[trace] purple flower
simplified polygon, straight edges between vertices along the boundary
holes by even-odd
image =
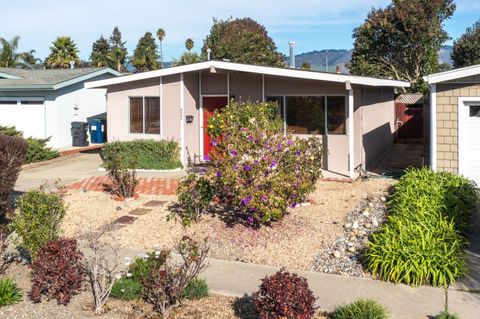
[[[217,146],[218,144],[219,143],[215,140],[212,140],[210,143],[211,146]]]
[[[251,166],[247,164],[245,165],[244,166],[244,170],[246,171],[250,171],[251,167]]]
[[[270,148],[270,144],[271,143],[267,142],[266,141],[265,146],[267,149]]]
[[[296,152],[296,156],[300,156],[301,154],[301,153],[298,149]]]
[[[210,161],[211,159],[212,158],[208,155],[204,155],[204,160],[206,161]]]
[[[261,198],[261,199],[263,202],[267,202],[268,198],[266,195],[263,195]]]
[[[293,141],[289,139],[287,142],[287,145],[292,145],[293,143]]]
[[[274,160],[273,159],[270,165],[270,168],[272,168],[276,166],[277,162]]]
[[[246,131],[247,129],[242,127],[241,130],[242,131]]]
[[[247,196],[249,197],[243,198],[241,200],[242,205],[247,206],[251,201],[252,197],[251,196]]]
[[[253,225],[254,221],[254,220],[253,216],[249,215],[247,218],[247,221],[249,225]]]
[[[221,177],[222,175],[223,174],[219,171],[217,171],[216,174],[217,177]]]
[[[254,141],[253,135],[252,137],[251,134],[248,138],[249,141],[252,142]]]
[[[232,149],[230,152],[230,153],[232,157],[236,157],[237,155],[237,153],[235,149]]]
[[[297,205],[297,203],[294,203],[290,205],[291,208],[295,208]]]
[[[281,144],[277,144],[277,150],[280,151],[283,149],[282,145]]]
[[[236,164],[234,167],[233,165],[233,170],[237,171],[238,170],[238,166]]]

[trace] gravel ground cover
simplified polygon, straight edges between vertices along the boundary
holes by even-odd
[[[186,229],[177,222],[166,220],[170,213],[169,206],[173,204],[176,196],[142,196],[138,199],[127,204],[114,201],[106,193],[77,190],[69,192],[65,198],[68,208],[62,227],[65,236],[78,236],[87,231],[105,229],[106,225],[114,225],[110,237],[119,245],[123,247],[150,249],[157,247],[171,247],[186,233],[195,237],[208,237],[211,248],[209,257],[296,269],[311,270],[315,260],[318,260],[318,255],[345,234],[345,225],[350,215],[359,209],[359,204],[370,198],[385,196],[387,191],[394,181],[389,179],[374,179],[366,181],[358,181],[351,183],[328,182],[322,181],[318,183],[316,191],[310,196],[311,206],[293,208],[285,218],[269,227],[254,230],[242,224],[232,224],[225,221],[229,219],[228,213],[222,212],[218,215],[208,215],[203,217],[200,222]],[[153,201],[159,205],[149,205]],[[362,231],[363,225],[356,231]],[[118,221],[130,221],[123,223]]]

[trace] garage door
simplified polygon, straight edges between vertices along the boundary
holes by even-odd
[[[466,100],[459,103],[459,173],[475,181],[480,187],[480,98],[477,100]]]

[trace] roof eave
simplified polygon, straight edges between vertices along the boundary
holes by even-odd
[[[53,86],[53,90],[57,90],[77,83],[82,82],[101,75],[109,73],[118,77],[123,75],[121,73],[109,68],[105,68],[77,77],[69,80],[54,84]]]
[[[437,73],[429,75],[424,77],[425,82],[430,85],[439,83],[453,80],[466,77],[478,75],[480,74],[480,65],[474,65],[472,66],[466,67]]]

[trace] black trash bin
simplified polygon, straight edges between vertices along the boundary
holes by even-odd
[[[82,147],[87,146],[89,145],[87,132],[88,130],[88,123],[84,122],[72,122],[71,124],[72,146],[77,147]]]

